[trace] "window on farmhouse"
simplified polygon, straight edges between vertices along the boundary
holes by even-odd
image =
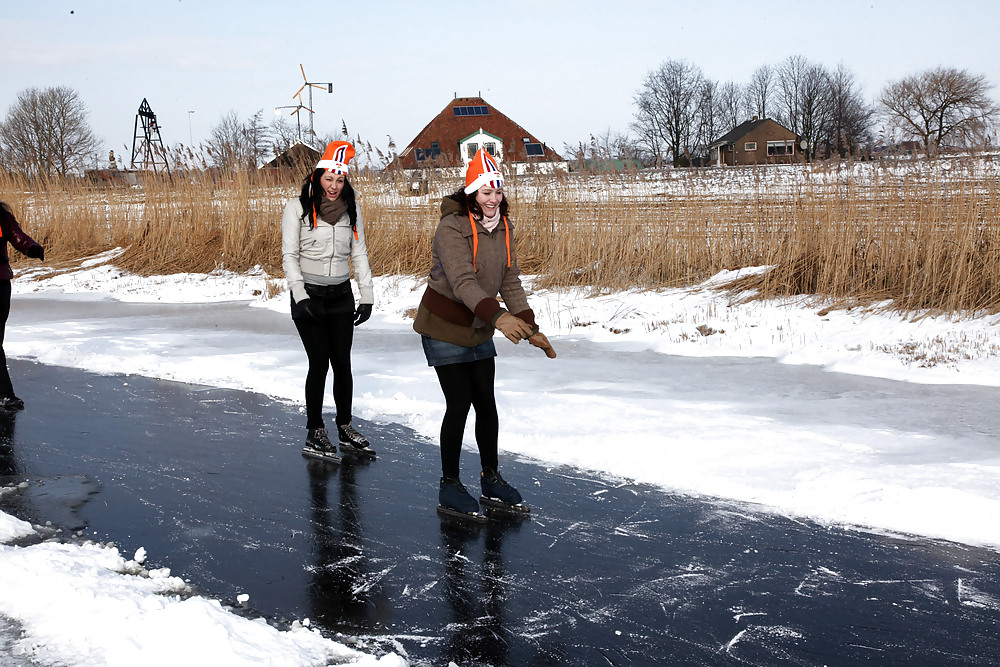
[[[469,159],[474,158],[476,153],[478,150],[478,144],[475,142],[471,142],[467,144],[467,155]]]
[[[415,153],[415,157],[418,162],[436,158],[442,153],[438,142],[431,142],[431,147],[428,149],[416,149]]]
[[[485,149],[491,156],[496,156],[496,144],[493,142],[487,142],[483,144]]]
[[[757,150],[757,142],[746,142],[744,146],[744,152],[753,152]]]
[[[767,154],[770,156],[789,155],[793,154],[793,149],[794,141],[769,141],[767,144]]]

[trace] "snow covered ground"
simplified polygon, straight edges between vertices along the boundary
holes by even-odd
[[[738,403],[662,397],[657,384],[665,370],[654,361],[671,357],[769,357],[786,364],[809,364],[831,371],[928,384],[1000,385],[1000,337],[996,318],[905,317],[876,310],[827,310],[811,298],[758,303],[711,290],[708,284],[693,289],[590,295],[581,290],[533,292],[529,299],[543,328],[561,355],[550,361],[535,349],[498,339],[498,387],[502,450],[548,463],[579,466],[681,492],[758,503],[764,509],[826,522],[922,535],[1000,549],[1000,449],[957,442],[913,428],[777,424],[744,411]],[[14,301],[5,344],[7,355],[106,373],[125,373],[261,392],[299,404],[306,359],[286,313],[287,293],[268,300],[267,275],[183,275],[141,279],[96,261],[82,271],[62,274],[35,268],[14,282]],[[139,555],[130,559],[109,546],[44,544],[28,547],[0,546],[0,616],[17,619],[26,634],[15,646],[59,664],[131,664],[150,655],[165,656],[163,664],[189,659],[179,638],[193,632],[219,655],[218,664],[322,664],[331,659],[376,664],[376,659],[323,638],[303,626],[286,633],[232,614],[210,599],[177,597],[185,583],[165,572],[145,572]],[[418,279],[385,277],[376,280],[376,314],[359,330],[355,355],[355,414],[368,420],[401,423],[434,440],[444,407],[432,369],[427,369],[408,316],[423,289]],[[81,311],[34,322],[18,316],[18,303],[55,298],[94,305],[115,301],[166,303],[247,302],[246,317],[238,322],[211,321],[202,310],[185,327],[164,329],[158,322],[92,317]],[[616,353],[651,353],[648,376],[621,378],[615,371]],[[0,542],[8,542],[34,529],[0,512]],[[601,353],[580,358],[581,342]],[[390,654],[377,664],[403,664],[402,658]],[[614,415],[611,425],[598,423],[593,415]],[[609,448],[628,452],[623,456],[608,456]]]

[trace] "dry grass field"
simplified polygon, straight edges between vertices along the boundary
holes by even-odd
[[[847,307],[889,299],[901,310],[1000,312],[1000,161],[994,156],[966,156],[929,160],[923,157],[895,162],[725,169],[675,170],[621,174],[570,174],[509,177],[507,190],[518,235],[521,272],[536,275],[543,286],[588,286],[601,291],[681,286],[698,282],[721,270],[758,266],[774,267],[736,285],[762,296],[820,293]],[[280,277],[280,218],[285,201],[298,193],[299,181],[261,185],[240,174],[227,178],[200,173],[192,176],[147,177],[139,187],[100,187],[80,182],[29,182],[0,174],[0,198],[10,204],[28,232],[46,246],[46,262],[70,268],[86,257],[118,246],[127,250],[114,261],[119,267],[145,275],[181,272],[209,272],[221,267],[238,273],[257,266]],[[427,271],[440,197],[458,187],[455,181],[430,182],[430,195],[408,196],[405,187],[384,177],[360,174],[352,177],[365,223],[371,262],[377,275],[421,275]]]

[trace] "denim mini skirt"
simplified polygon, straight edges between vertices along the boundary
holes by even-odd
[[[481,360],[497,356],[495,346],[492,338],[474,347],[466,347],[437,340],[425,335],[421,335],[421,340],[428,366],[432,367]]]

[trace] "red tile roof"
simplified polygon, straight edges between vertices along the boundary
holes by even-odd
[[[432,165],[445,166],[460,166],[464,164],[459,153],[459,142],[480,129],[503,139],[503,161],[519,162],[549,160],[561,160],[560,156],[548,146],[543,146],[543,155],[529,158],[526,153],[524,138],[528,138],[531,144],[542,144],[538,139],[508,117],[491,106],[481,97],[456,97],[432,120],[421,131],[400,154],[399,163],[402,168],[413,168]],[[455,115],[453,107],[476,107],[487,107],[487,115]],[[417,161],[417,152],[429,153],[435,141],[442,152],[432,160]]]

